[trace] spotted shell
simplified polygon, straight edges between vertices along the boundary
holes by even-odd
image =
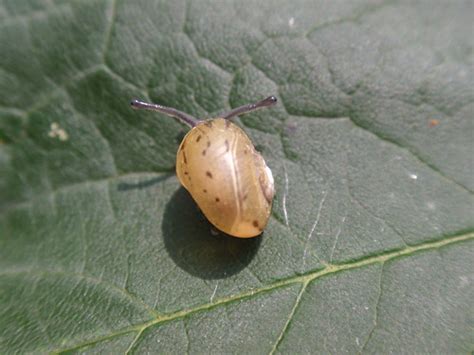
[[[274,193],[274,182],[272,174],[261,155],[256,151],[251,141],[244,131],[228,120],[217,118],[200,122],[185,136],[178,150],[176,165],[177,176],[181,183],[190,193],[208,220],[218,229],[232,236],[243,238],[254,237],[262,233],[267,224],[270,215]]]

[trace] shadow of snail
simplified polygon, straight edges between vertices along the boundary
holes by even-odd
[[[166,249],[173,261],[182,269],[188,273],[203,279],[221,279],[229,277],[239,272],[249,264],[256,254],[262,240],[262,236],[245,239],[232,237],[220,232],[216,236],[211,233],[211,225],[199,209],[189,193],[181,186],[173,195],[166,207],[163,220],[162,229]]]

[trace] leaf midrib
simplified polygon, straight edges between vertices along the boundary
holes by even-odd
[[[136,332],[137,334],[127,351],[132,350],[135,344],[138,340],[145,329],[158,324],[184,318],[198,312],[210,310],[216,307],[229,304],[236,302],[245,300],[259,294],[272,291],[280,288],[295,284],[307,285],[315,280],[328,275],[334,274],[338,272],[360,268],[378,263],[382,264],[388,261],[412,255],[419,252],[434,250],[450,245],[474,240],[474,232],[471,231],[464,234],[449,236],[441,240],[423,243],[415,246],[410,246],[403,249],[369,257],[362,259],[345,263],[337,264],[329,264],[325,268],[285,279],[278,280],[274,282],[259,288],[250,290],[240,294],[218,299],[211,303],[206,303],[192,308],[161,315],[152,320],[121,329],[110,334],[87,341],[69,348],[53,350],[53,353],[62,353],[75,350],[126,334]]]

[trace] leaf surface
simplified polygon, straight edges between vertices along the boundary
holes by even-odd
[[[17,1],[0,1],[0,140],[0,353],[51,352],[280,353],[387,353],[466,353],[473,348],[474,251],[473,72],[472,2],[347,1],[240,1],[219,3],[200,1]],[[276,195],[269,225],[261,238],[243,240],[210,233],[210,226],[174,175],[175,153],[187,128],[164,115],[130,110],[129,100],[136,97],[176,108],[205,119],[273,93],[281,104],[237,119],[264,156],[276,180]]]

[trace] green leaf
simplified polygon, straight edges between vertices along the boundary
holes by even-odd
[[[187,1],[4,1],[0,1],[0,172],[0,353],[96,352],[207,353],[466,353],[474,348],[474,173],[474,121],[472,1],[385,1]],[[237,118],[265,158],[276,180],[276,196],[269,225],[261,238],[243,240],[210,233],[210,226],[174,175],[175,152],[187,128],[164,115],[130,110],[129,100],[136,97],[175,107],[200,117],[208,117],[272,94],[279,96],[279,106]]]

